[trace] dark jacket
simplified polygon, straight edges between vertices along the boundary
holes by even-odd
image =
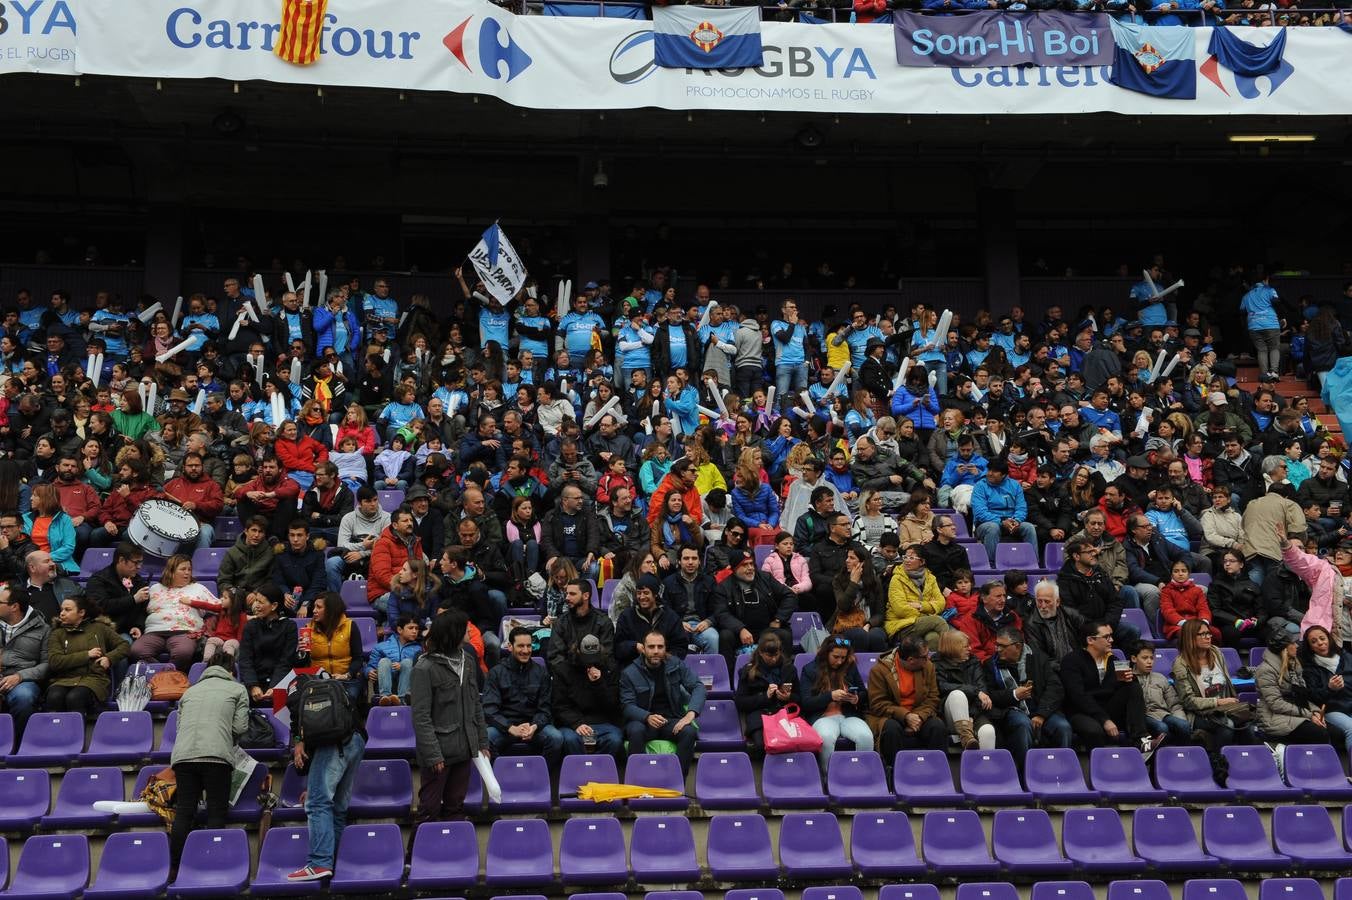
[[[1063,608],[1073,609],[1084,621],[1101,621],[1115,629],[1120,621],[1124,607],[1111,579],[1096,567],[1093,574],[1089,576],[1082,575],[1076,569],[1073,560],[1066,560],[1057,574],[1057,581]],[[1082,643],[1076,638],[1075,647]],[[1137,583],[1136,579],[1131,579],[1132,583]]]
[[[509,588],[511,583],[503,553],[496,544],[491,543],[481,535],[479,541],[472,547],[466,548],[470,561],[478,571],[480,577],[488,588],[505,591]],[[424,519],[424,525],[429,520]]]
[[[521,663],[510,656],[490,670],[485,680],[482,703],[484,719],[487,725],[505,733],[512,725],[528,723],[541,727],[551,724],[552,709],[550,676],[546,668],[532,661]]]
[[[758,672],[754,675],[750,674],[751,662],[742,665],[734,699],[735,704],[742,718],[744,732],[756,731],[762,729],[761,716],[774,714],[790,704],[801,704],[801,685],[790,655],[786,654],[781,657],[780,666],[768,667],[758,660]],[[768,686],[787,684],[792,685],[789,698],[784,701],[768,696]]]
[[[947,697],[952,691],[960,691],[966,696],[970,713],[973,718],[985,718],[991,720],[1002,718],[1005,710],[993,708],[989,710],[983,710],[977,696],[983,692],[989,694],[990,688],[981,661],[973,654],[962,662],[939,655],[935,661],[936,679],[941,696]]]
[[[650,356],[653,372],[660,376],[670,375],[671,366],[671,353],[670,336],[668,332],[668,322],[658,326],[653,342],[650,346]],[[687,359],[686,367],[690,372],[703,371],[700,365],[703,354],[695,328],[687,323],[680,325],[685,336]]]
[[[115,569],[115,564],[111,564],[93,575],[85,587],[85,593],[88,598],[95,601],[120,634],[128,634],[132,628],[143,628],[145,623],[147,603],[137,603],[133,597],[136,592],[148,586],[148,581],[139,574],[132,576],[130,588],[126,587]]]
[[[741,589],[742,582],[734,575],[730,575],[719,587],[716,604],[715,621],[719,629],[736,633],[745,628],[755,636],[768,627],[771,621],[778,621],[783,628],[788,628],[791,616],[797,607],[797,597],[784,585],[771,579],[764,573],[757,570],[750,585],[750,594]]]
[[[1166,540],[1157,532],[1153,532],[1148,545],[1149,553],[1133,540],[1129,538],[1123,542],[1128,566],[1128,584],[1164,584],[1170,580],[1172,564],[1180,559],[1188,560],[1189,551],[1179,547]]]
[[[445,530],[445,517],[434,509],[429,509],[428,514],[419,522],[415,519],[414,532],[418,537],[429,560],[435,561],[440,559],[442,552],[446,545]],[[484,543],[482,537],[480,543]]]
[[[824,715],[831,702],[831,691],[818,692],[816,686],[819,664],[815,659],[804,667],[801,674],[801,682],[796,689],[801,696],[801,713],[808,722],[812,722]],[[840,703],[841,715],[863,718],[868,710],[868,697],[867,688],[856,665],[851,664],[845,671],[844,688],[857,694],[858,700],[856,704]]]
[[[276,555],[272,546],[265,541],[256,547],[250,547],[242,534],[222,559],[217,581],[221,591],[232,589],[248,593],[271,582],[271,573]]]
[[[1004,663],[997,656],[987,663],[985,670],[989,693],[994,708],[1002,710],[1024,706],[1029,716],[1039,716],[1045,719],[1063,710],[1065,693],[1055,659],[1026,644],[1025,651],[1018,663]],[[1016,687],[1031,680],[1033,687],[1033,696],[1023,701],[1015,699],[1013,690],[1009,685],[1011,681]]]
[[[662,632],[665,637],[668,654],[684,659],[688,652],[689,639],[684,630],[680,616],[668,606],[659,603],[650,619],[644,615],[634,602],[621,612],[615,626],[614,655],[621,667],[625,666],[640,656],[638,648],[649,631],[656,630]]]
[[[462,610],[481,632],[493,633],[498,630],[500,619],[497,608],[488,594],[488,588],[482,579],[476,575],[456,582],[443,577],[438,589],[439,605],[443,608],[452,608]]]
[[[1127,664],[1110,656],[1102,679],[1092,657],[1086,649],[1077,649],[1063,658],[1060,667],[1060,676],[1065,692],[1065,711],[1067,715],[1082,714],[1090,716],[1101,724],[1111,718],[1103,707],[1117,691],[1130,689],[1127,684],[1116,680],[1115,670],[1119,667],[1126,668]]]
[[[548,660],[551,671],[557,671],[577,657],[579,644],[582,638],[589,634],[595,635],[601,643],[604,654],[608,656],[613,655],[615,636],[614,626],[608,615],[593,604],[585,617],[580,617],[569,608],[554,622],[548,650]]]
[[[595,556],[599,554],[600,546],[600,528],[599,521],[593,512],[584,507],[576,515],[576,542],[577,554],[574,559],[580,560],[589,555]],[[564,523],[561,510],[556,508],[546,513],[541,523],[541,552],[544,559],[548,559],[565,556],[563,549],[565,545]]]
[[[327,590],[327,580],[324,554],[320,551],[307,547],[301,554],[295,553],[289,548],[276,556],[272,571],[272,582],[286,594],[290,594],[295,586],[302,587],[302,603],[311,608],[314,600],[321,592]]]
[[[1223,571],[1214,574],[1212,582],[1207,591],[1207,601],[1216,624],[1233,626],[1237,621],[1249,618],[1257,618],[1260,624],[1268,617],[1263,601],[1261,590],[1248,576],[1242,573],[1233,579]]]
[[[1041,617],[1035,608],[1024,621],[1024,629],[1027,645],[1046,658],[1053,668],[1059,667],[1059,661],[1068,653],[1082,645],[1083,641],[1079,630],[1086,618],[1077,610],[1065,604],[1065,581],[1057,581],[1062,593],[1062,603],[1056,616],[1049,620]]]
[[[953,573],[959,569],[970,569],[971,562],[962,544],[955,541],[945,546],[935,539],[919,545],[919,550],[925,561],[926,567],[935,577],[941,589],[951,590],[954,586]]]
[[[705,572],[698,572],[692,581],[687,582],[678,570],[663,580],[663,602],[671,606],[682,619],[697,618],[701,621],[713,621],[716,610],[716,599],[718,586],[713,577]]]
[[[609,510],[601,512],[599,517],[603,526],[600,535],[599,553],[633,554],[646,552],[651,542],[651,529],[645,517],[635,508],[626,519],[617,520]]]
[[[814,591],[826,596],[833,596],[832,582],[838,572],[844,568],[846,553],[852,546],[863,551],[867,559],[867,552],[859,545],[848,539],[843,545],[827,538],[814,545],[808,557],[808,565]]]
[[[1028,520],[1037,530],[1040,538],[1044,540],[1052,529],[1062,529],[1068,538],[1072,530],[1073,514],[1072,506],[1066,487],[1062,484],[1054,482],[1049,488],[1044,490],[1034,485],[1024,488]]]
[[[18,676],[21,680],[41,683],[47,679],[49,671],[49,645],[51,629],[46,620],[30,606],[24,619],[15,628],[8,640],[0,629],[0,677]]]
[[[260,687],[267,691],[292,669],[296,662],[298,636],[295,621],[281,616],[271,620],[253,618],[246,623],[240,643],[238,662],[240,681],[246,688]]]
[[[680,659],[668,657],[659,671],[653,671],[641,657],[624,669],[620,680],[620,700],[624,722],[644,722],[652,707],[655,690],[665,691],[671,709],[693,711],[697,719],[706,698],[706,690],[702,682]]]
[[[620,707],[619,686],[620,670],[613,658],[605,657],[600,669],[602,677],[596,682],[591,681],[580,664],[563,665],[555,674],[552,694],[554,724],[561,729],[576,729],[579,725],[618,724]]]
[[[312,487],[304,493],[301,517],[307,521],[312,528],[336,529],[340,526],[342,517],[354,510],[353,493],[340,483],[328,507],[324,505],[317,489]]]
[[[1335,672],[1331,672],[1319,665],[1307,655],[1303,655],[1303,675],[1310,694],[1310,698],[1314,705],[1325,707],[1326,712],[1335,712],[1352,715],[1352,654],[1345,651],[1336,651],[1340,657]],[[1330,688],[1329,683],[1334,674],[1342,675],[1345,683],[1341,691]]]

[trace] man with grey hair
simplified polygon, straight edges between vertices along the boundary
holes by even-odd
[[[997,721],[1001,740],[1010,751],[1021,771],[1027,754],[1034,746],[1070,747],[1073,734],[1069,721],[1062,711],[1064,690],[1057,671],[1057,661],[1026,641],[1023,634],[1015,625],[999,628],[995,636],[995,654],[984,668],[991,686],[990,698],[993,709],[1005,709],[1005,715]]]
[[[1037,584],[1034,593],[1034,608],[1025,621],[1024,629],[1028,644],[1051,660],[1058,661],[1076,648],[1079,641],[1079,630],[1084,621],[1083,616],[1076,610],[1063,606],[1057,581],[1043,579]]]

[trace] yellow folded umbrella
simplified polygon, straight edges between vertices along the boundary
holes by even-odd
[[[636,798],[675,798],[684,796],[682,792],[673,789],[624,784],[588,782],[580,785],[577,791],[577,799],[590,800],[597,803]]]

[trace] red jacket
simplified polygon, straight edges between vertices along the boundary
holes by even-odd
[[[273,446],[274,452],[286,471],[301,471],[313,473],[317,463],[327,461],[329,452],[321,443],[306,434],[295,441],[277,439]]]
[[[662,513],[664,508],[666,495],[676,489],[676,480],[674,474],[668,473],[662,480],[650,499],[647,517],[650,527],[654,524]],[[702,498],[697,488],[692,486],[689,490],[683,493],[684,507],[685,511],[695,519],[697,523],[703,519],[703,511]]]
[[[369,562],[368,581],[368,603],[373,603],[381,596],[389,592],[392,579],[412,554],[413,558],[422,559],[425,555],[419,538],[414,534],[411,545],[405,545],[394,533],[391,527],[387,527],[374,544]]]
[[[951,623],[952,627],[958,629],[969,637],[971,653],[984,663],[989,661],[996,652],[995,644],[996,634],[1001,628],[1011,625],[1022,630],[1022,623],[1017,613],[1007,606],[998,620],[993,620],[980,601],[971,613],[955,617]]]
[[[148,485],[132,487],[125,498],[116,487],[111,491],[103,505],[103,522],[113,522],[121,532],[126,529],[139,506],[146,500],[159,496],[159,491]]]
[[[1210,623],[1213,618],[1205,592],[1191,580],[1179,585],[1171,579],[1160,589],[1160,616],[1165,637],[1171,640],[1176,639],[1181,631],[1183,621],[1190,619],[1204,619]],[[1210,629],[1216,642],[1221,639],[1221,633],[1218,627],[1212,623]]]
[[[356,438],[359,450],[365,454],[370,455],[374,454],[377,442],[377,438],[374,428],[370,426],[360,429],[344,424],[340,425],[334,441],[334,448],[340,448],[344,438],[350,436]]]
[[[258,509],[266,513],[275,512],[279,503],[289,503],[292,508],[296,507],[300,492],[299,485],[291,479],[283,476],[279,478],[276,484],[270,486],[265,484],[261,475],[235,489],[234,496],[235,501],[247,499],[247,494],[252,491],[274,492],[278,495],[273,498],[268,498],[258,501],[257,505]]]
[[[81,481],[67,483],[57,478],[53,483],[58,492],[62,509],[72,518],[83,517],[93,524],[97,521],[102,508],[98,493],[89,483]]]
[[[204,475],[200,480],[193,482],[181,476],[174,479],[165,485],[163,493],[180,501],[191,501],[194,505],[192,512],[199,522],[213,522],[223,509],[224,499],[222,488],[212,479]]]
[[[1110,534],[1116,541],[1121,542],[1125,540],[1127,535],[1127,521],[1130,516],[1140,513],[1138,509],[1129,502],[1124,501],[1123,509],[1119,511],[1112,511],[1107,505],[1105,499],[1100,498],[1097,508],[1104,513],[1106,520],[1106,533]]]

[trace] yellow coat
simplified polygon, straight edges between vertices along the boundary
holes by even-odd
[[[913,581],[902,566],[897,566],[889,586],[884,628],[890,638],[900,630],[912,626],[921,615],[939,615],[944,609],[945,601],[934,575],[926,569],[923,591],[918,592]]]

